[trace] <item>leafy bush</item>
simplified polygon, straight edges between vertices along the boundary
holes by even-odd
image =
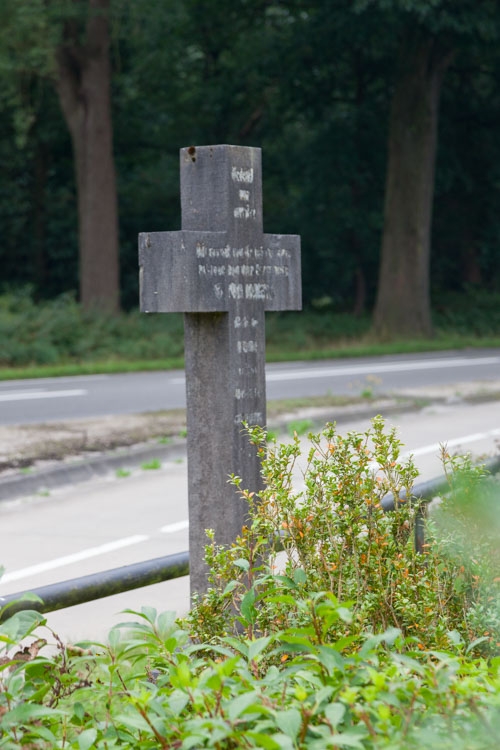
[[[429,541],[424,554],[415,553],[411,538],[417,510],[406,500],[386,515],[380,507],[384,496],[404,492],[409,500],[417,472],[411,460],[400,461],[400,443],[378,417],[370,430],[341,437],[330,424],[320,435],[310,435],[312,445],[301,467],[300,441],[265,449],[266,435],[259,428],[248,431],[262,453],[266,486],[260,497],[241,489],[249,504],[251,522],[232,546],[223,548],[210,543],[207,548],[213,588],[197,602],[185,621],[147,607],[111,631],[108,644],[82,643],[67,647],[48,627],[43,617],[34,611],[19,612],[0,624],[0,748],[73,748],[77,750],[135,748],[262,748],[274,750],[317,750],[340,748],[418,750],[430,746],[446,750],[496,750],[500,731],[500,659],[493,615],[499,599],[492,593],[498,580],[498,506],[494,511],[495,487],[471,461],[443,455],[451,489],[428,525]],[[293,490],[298,468],[303,472],[303,488]],[[485,617],[492,631],[483,634]]]
[[[225,637],[207,653],[204,646],[189,645],[187,633],[175,621],[172,613],[158,614],[148,607],[136,614],[143,622],[126,623],[128,637],[120,639],[118,629],[111,631],[108,645],[65,647],[59,640],[56,656],[42,656],[44,641],[38,637],[21,651],[12,654],[12,646],[43,623],[34,611],[17,614],[0,627],[6,654],[0,661],[0,747],[9,750],[16,748],[134,748],[267,748],[279,750],[338,748],[420,748],[432,745],[445,750],[495,748],[499,730],[500,658],[490,665],[442,652],[424,654],[402,653],[397,629],[366,640],[360,649],[353,649],[348,640],[326,641],[333,621],[349,622],[349,610],[338,605],[333,595],[321,594],[298,599],[304,625],[259,638]]]
[[[411,498],[417,471],[411,459],[400,460],[401,445],[394,430],[386,432],[380,416],[365,433],[352,432],[344,437],[330,424],[320,435],[309,435],[312,446],[304,457],[298,436],[288,445],[276,445],[264,455],[265,435],[259,428],[250,432],[262,455],[265,486],[258,503],[246,490],[240,490],[250,503],[251,524],[228,550],[212,544],[207,547],[207,558],[212,571],[212,590],[195,606],[191,614],[191,635],[203,641],[229,630],[236,632],[241,619],[248,620],[251,605],[253,631],[267,635],[278,628],[293,626],[302,622],[295,598],[302,592],[331,592],[340,601],[352,601],[353,621],[347,629],[340,621],[332,624],[331,640],[396,627],[420,649],[449,649],[451,637],[483,653],[497,652],[500,644],[499,556],[489,552],[498,549],[498,526],[473,520],[469,502],[467,514],[460,498],[481,496],[484,509],[498,518],[498,485],[489,485],[481,469],[472,466],[469,458],[453,459],[444,454],[450,482],[450,495],[443,499],[438,522],[432,520],[423,554],[415,551],[414,537],[418,506],[402,499],[391,514],[383,512],[382,501],[387,496]],[[271,557],[269,566],[255,566],[264,552]],[[297,467],[303,472],[302,488],[295,490]],[[471,556],[469,542],[472,538],[477,540]],[[282,544],[285,560],[278,557]],[[241,481],[235,476],[232,481],[239,487]],[[280,565],[283,575],[274,574]]]
[[[435,306],[433,318],[437,327],[451,333],[482,336],[497,335],[500,329],[500,294],[496,292],[484,292],[484,287],[476,287],[471,285],[460,292],[441,294]]]
[[[124,359],[154,359],[170,357],[179,357],[183,355],[183,332],[182,315],[146,316],[136,311],[115,316],[83,311],[72,294],[66,294],[46,302],[35,303],[28,288],[15,293],[0,296],[0,366],[20,366],[34,364],[53,364],[63,362],[76,362]]]
[[[181,314],[157,315],[142,315],[137,309],[117,315],[83,311],[71,292],[47,301],[34,301],[30,287],[0,295],[0,367],[22,367],[30,365],[44,365],[169,359],[183,357],[183,323]],[[269,313],[266,317],[266,348],[272,358],[289,358],[290,353],[299,352],[304,356],[312,352],[315,357],[320,349],[332,354],[332,348],[348,350],[354,345],[369,354],[375,344],[369,340],[370,319],[328,310],[307,310],[303,312]],[[472,292],[465,296],[441,300],[435,319],[441,337],[432,347],[437,347],[448,334],[454,336],[452,345],[460,346],[460,336],[496,336],[500,328],[498,295]],[[415,342],[399,342],[393,346],[393,350],[413,350]]]

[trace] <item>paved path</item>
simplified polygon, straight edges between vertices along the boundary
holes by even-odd
[[[126,478],[114,477],[56,491],[48,497],[37,497],[0,505],[0,561],[6,568],[4,582],[0,584],[0,595],[187,549],[187,485],[185,461],[165,463],[158,471],[138,471]],[[407,413],[391,418],[408,450],[412,450],[425,480],[442,472],[437,456],[440,442],[448,441],[450,447],[457,451],[471,450],[477,455],[500,453],[500,401],[476,405],[456,404],[428,407],[417,413]],[[143,603],[184,614],[188,606],[188,584],[185,578],[123,594],[49,615],[49,622],[63,637],[73,640],[85,637],[103,638],[111,625],[123,618],[115,614],[125,607],[139,608]],[[367,429],[368,420],[342,424],[341,432]]]
[[[267,399],[280,399],[330,394],[358,395],[370,388],[375,393],[386,393],[397,390],[435,385],[498,380],[500,376],[500,349],[452,352],[271,364],[266,367]],[[185,383],[183,371],[157,372],[86,376],[14,381],[0,381],[0,424],[24,424],[57,421],[114,414],[126,414],[175,408],[185,406]]]

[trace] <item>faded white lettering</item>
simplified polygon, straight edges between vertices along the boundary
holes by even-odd
[[[241,340],[237,342],[237,349],[238,353],[256,353],[258,350],[258,342],[252,340],[244,341],[246,340]]]
[[[253,168],[246,169],[233,166],[232,169],[231,174],[233,181],[241,183],[246,183],[248,184],[253,183],[254,177],[254,172]]]
[[[229,295],[234,299],[242,299],[244,296],[244,291],[243,284],[230,283],[228,287]]]
[[[224,295],[224,290],[221,284],[219,283],[215,283],[213,289],[214,287],[214,292],[217,299],[222,299]]]
[[[246,316],[235,316],[234,321],[234,328],[238,328],[256,327],[258,324],[258,320],[254,318],[250,318]]]
[[[266,299],[268,294],[268,285],[263,283],[246,283],[245,286],[245,299]]]
[[[257,214],[256,209],[251,207],[248,205],[245,207],[235,207],[233,213],[234,217],[240,219],[244,219],[255,218]]]

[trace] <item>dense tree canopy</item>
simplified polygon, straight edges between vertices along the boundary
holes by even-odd
[[[390,169],[403,186],[392,210],[411,227],[418,224],[420,241],[428,224],[430,258],[424,262],[434,304],[439,305],[444,292],[482,283],[497,289],[500,282],[499,244],[500,136],[498,129],[500,55],[495,44],[500,26],[500,7],[496,0],[260,0],[110,0],[109,17],[113,135],[119,209],[121,300],[126,308],[137,304],[137,232],[179,228],[178,149],[188,144],[238,143],[263,147],[265,230],[302,234],[305,303],[363,312],[375,304],[381,258],[387,251]],[[1,288],[31,284],[36,295],[48,297],[79,287],[78,244],[78,205],[71,137],[58,98],[56,61],[68,20],[96,4],[93,0],[5,0],[0,11],[0,162]],[[425,159],[420,155],[405,173],[403,156],[394,153],[394,133],[417,130],[416,93],[403,114],[396,92],[409,92],[407,76],[425,49],[427,74],[441,64],[436,163],[427,163],[424,206],[416,187]],[[396,236],[390,268],[412,251],[408,233]],[[402,277],[413,276],[412,267],[403,266]],[[83,45],[85,25],[78,32]]]

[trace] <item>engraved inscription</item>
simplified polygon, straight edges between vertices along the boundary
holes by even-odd
[[[196,245],[197,270],[200,278],[228,277],[227,293],[228,299],[237,300],[273,300],[273,279],[287,279],[290,275],[290,268],[288,262],[291,255],[287,249],[282,247],[247,246],[239,247],[233,247],[228,244],[218,247],[209,246],[200,241]],[[220,285],[214,285],[214,293],[217,299],[221,299],[220,292]]]
[[[258,320],[254,318],[250,318],[246,316],[235,316],[234,321],[234,328],[241,328],[256,327],[258,324]]]
[[[239,340],[237,343],[237,349],[238,353],[256,353],[258,350],[258,342],[251,340]]]
[[[231,175],[233,181],[240,183],[253,183],[254,177],[254,172],[253,168],[246,169],[244,168],[237,168],[236,166],[232,166]]]
[[[254,218],[256,217],[257,213],[255,208],[251,208],[248,204],[246,207],[238,207],[234,208],[234,212],[233,213],[235,218],[243,219]]]

